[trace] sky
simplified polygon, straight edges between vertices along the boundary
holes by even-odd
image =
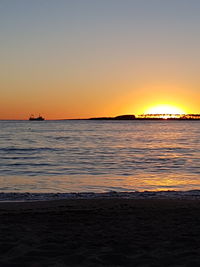
[[[199,73],[200,65],[200,0],[56,0],[0,0],[0,119],[26,119],[32,114],[41,114],[47,119],[84,118],[102,116],[114,116],[122,114],[141,114],[158,105],[170,105],[181,109],[186,113],[200,113],[200,77]]]

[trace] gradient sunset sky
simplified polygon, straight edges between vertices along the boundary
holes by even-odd
[[[200,0],[52,0],[0,0],[0,119],[26,119],[31,115],[41,113],[46,119],[83,118],[98,116],[115,116],[121,114],[139,114],[147,112],[149,108],[159,105],[172,105],[188,113],[200,113]]]

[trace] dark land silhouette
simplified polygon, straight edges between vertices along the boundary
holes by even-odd
[[[103,117],[89,118],[92,120],[134,120],[136,119],[135,115],[118,115],[120,116],[112,117]]]
[[[142,114],[137,117],[134,115],[121,115],[114,117],[99,117],[89,118],[89,120],[200,120],[200,114],[162,114]]]

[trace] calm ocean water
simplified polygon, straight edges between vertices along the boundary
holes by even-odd
[[[0,121],[0,192],[104,192],[108,191],[157,190],[181,190],[200,189],[200,121],[86,121],[76,121],[45,121],[41,122],[33,121]]]

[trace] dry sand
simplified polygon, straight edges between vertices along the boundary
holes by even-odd
[[[200,200],[149,199],[145,200],[138,199],[83,199],[71,200],[66,200],[17,203],[0,203],[0,266],[88,266],[186,266],[200,266]]]

